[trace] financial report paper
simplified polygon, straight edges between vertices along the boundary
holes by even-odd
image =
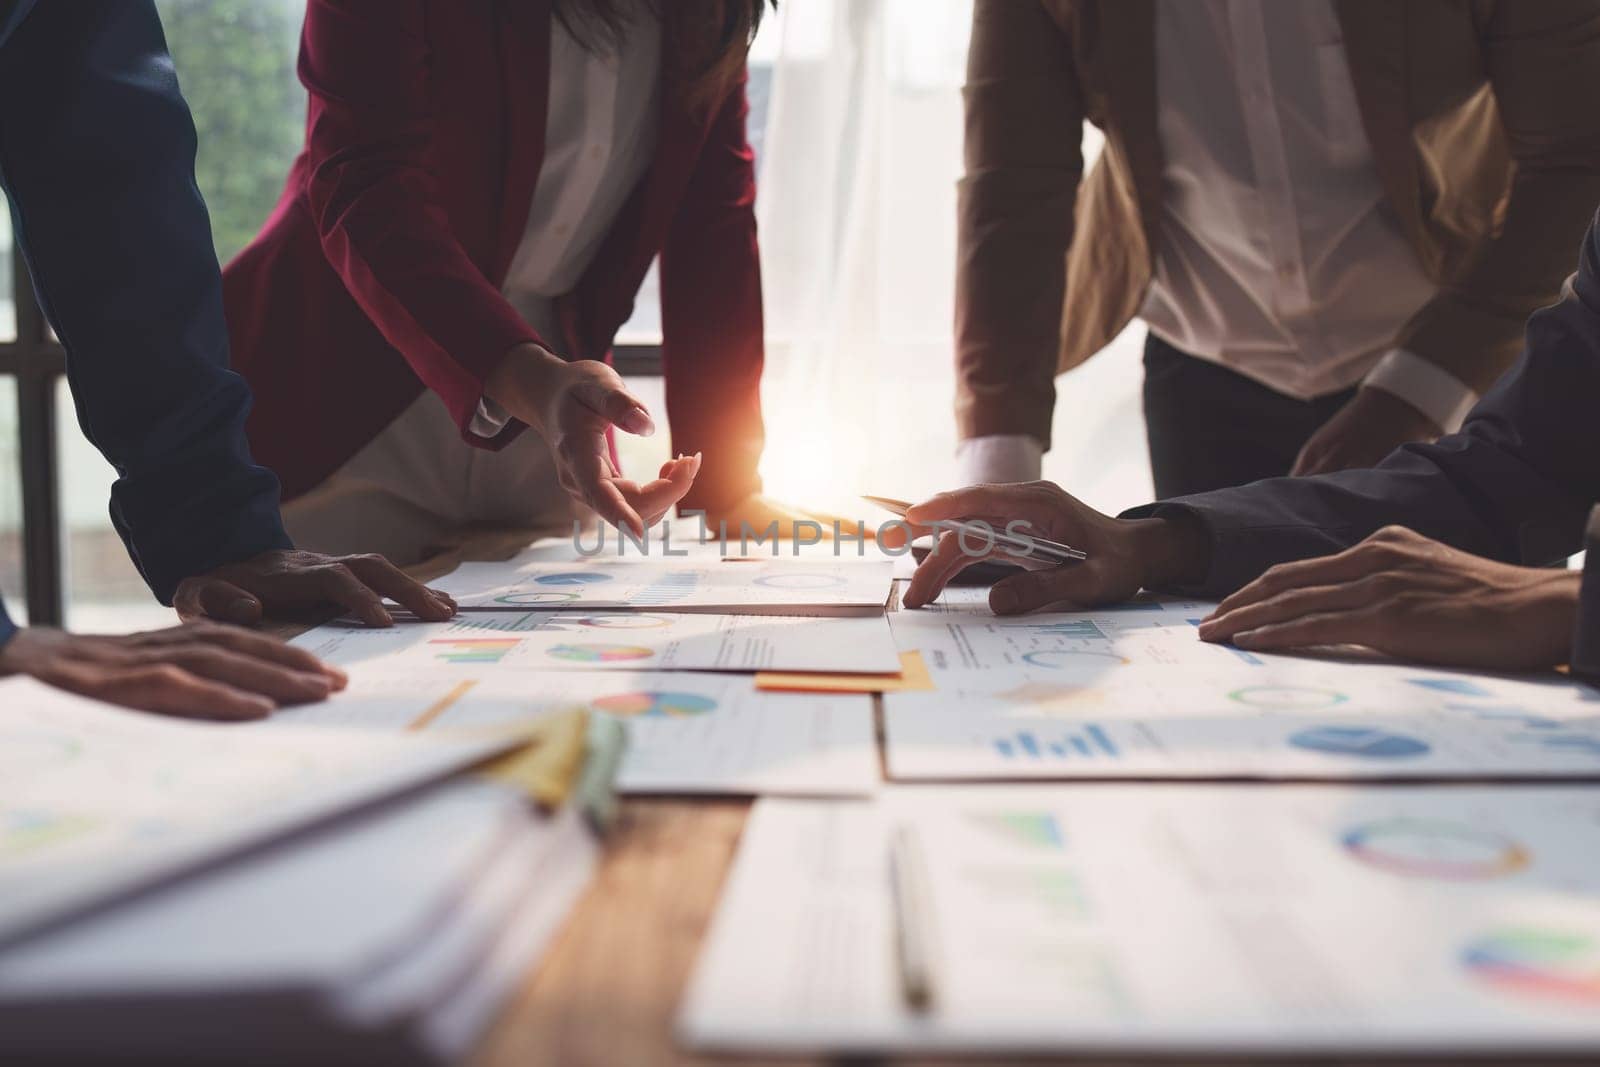
[[[352,665],[350,687],[325,703],[278,712],[272,723],[466,735],[578,707],[621,720],[629,735],[616,786],[627,793],[866,795],[876,790],[880,777],[870,696],[858,694],[806,694],[760,691],[753,676],[707,672],[552,672],[537,676],[473,671],[442,673],[430,667],[409,672],[380,663]]]
[[[1206,603],[1146,601],[1086,612],[994,617],[972,592],[962,590],[932,611],[895,612],[889,619],[900,649],[919,653],[936,685],[934,692],[890,692],[884,696],[887,767],[892,778],[907,780],[1129,778],[1263,778],[1600,777],[1600,692],[1558,675],[1500,676],[1416,667],[1377,657],[1337,653],[1266,655],[1197,640],[1196,625],[1212,607]]]
[[[762,800],[752,815],[682,1009],[679,1029],[692,1046],[722,1051],[843,1054],[898,1050],[1000,1052],[1303,1052],[1600,1050],[1600,820],[1600,796],[1578,787],[1379,787],[1118,784],[987,788],[895,787],[874,803]],[[897,970],[887,841],[895,828],[912,827],[927,853],[936,998],[925,1014],[906,1007]]]

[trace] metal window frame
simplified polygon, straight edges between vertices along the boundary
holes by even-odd
[[[60,504],[59,459],[55,396],[58,379],[66,372],[63,346],[50,338],[48,326],[34,294],[29,271],[19,246],[12,249],[12,293],[16,315],[16,339],[0,343],[0,374],[15,378],[23,518],[24,597],[30,625],[61,625],[65,616],[63,543]]]
[[[662,375],[662,357],[660,344],[617,344],[613,346],[612,361],[614,369],[623,377],[658,377]]]

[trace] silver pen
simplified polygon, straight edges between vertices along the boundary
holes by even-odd
[[[1013,556],[1026,556],[1057,563],[1087,560],[1087,555],[1084,551],[1054,540],[1030,535],[1016,535],[993,528],[990,524],[956,520],[938,520],[926,525],[966,534],[1013,549]],[[881,507],[903,519],[912,504],[891,498],[865,495],[861,498]]]
[[[908,1006],[918,1012],[925,1012],[933,1006],[937,990],[935,934],[930,883],[920,839],[911,826],[899,826],[892,831],[890,842],[890,877],[894,905],[896,950],[903,995]]]

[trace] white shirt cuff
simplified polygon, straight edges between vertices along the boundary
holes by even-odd
[[[992,435],[963,440],[957,447],[956,458],[959,485],[964,486],[983,483],[1010,483],[1036,481],[1041,477],[1044,448],[1036,438],[1028,435]]]
[[[1368,374],[1362,384],[1382,389],[1407,402],[1428,417],[1446,433],[1456,432],[1467,414],[1480,398],[1475,391],[1446,370],[1406,350],[1393,348]]]
[[[493,438],[501,432],[510,420],[510,415],[496,402],[486,397],[481,396],[475,413],[468,429],[474,434],[484,438]]]

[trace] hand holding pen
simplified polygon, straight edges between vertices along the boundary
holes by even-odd
[[[956,574],[984,558],[1013,563],[1028,569],[994,584],[989,605],[998,614],[1016,614],[1054,605],[1083,608],[1129,599],[1142,588],[1157,589],[1202,580],[1209,562],[1209,543],[1202,529],[1182,516],[1125,520],[1098,513],[1049,481],[1010,485],[981,485],[939,494],[906,510],[905,517],[917,532],[939,532],[937,546],[918,569],[902,600],[911,609],[932,602]],[[1064,559],[1059,551],[1021,553],[1000,541],[942,526],[952,522],[966,524],[981,522],[997,533],[1016,531],[1034,542],[1073,550],[1078,554]]]

